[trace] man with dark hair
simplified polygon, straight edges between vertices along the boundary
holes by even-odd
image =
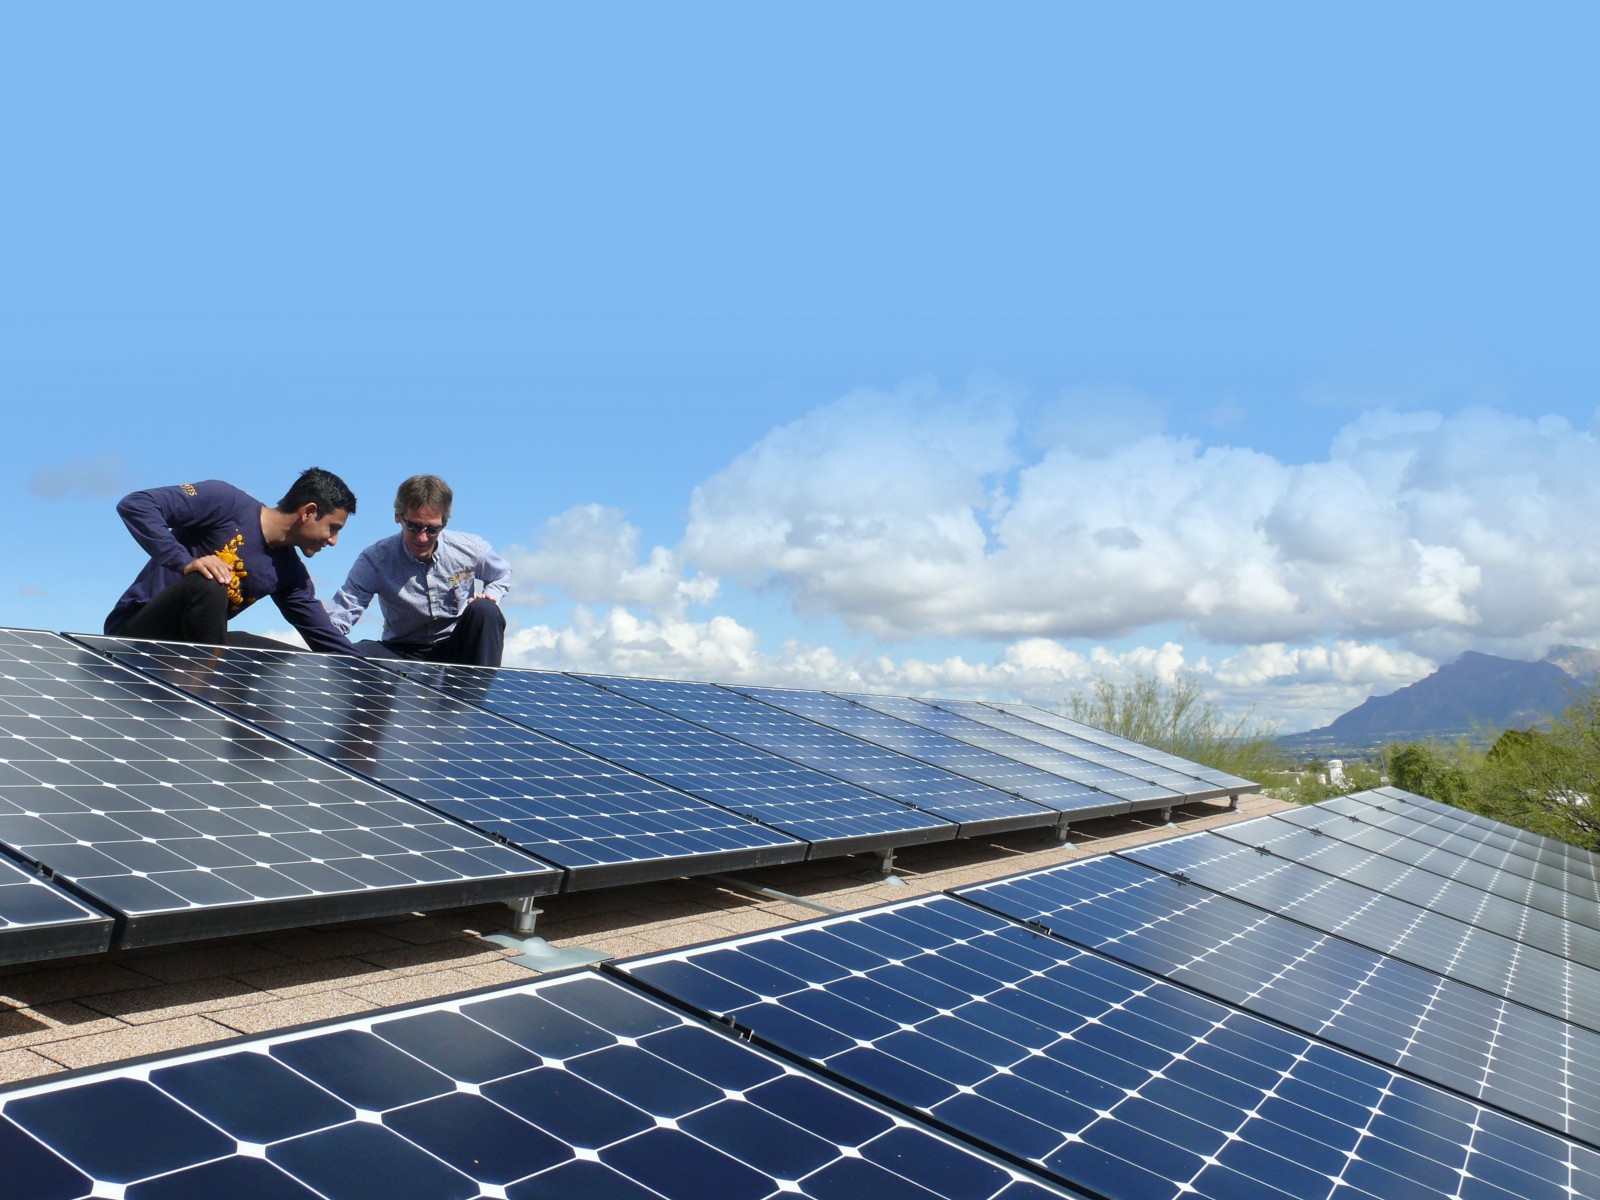
[[[227,642],[227,621],[267,594],[313,650],[354,653],[354,647],[332,624],[295,549],[307,557],[334,543],[356,506],[356,497],[338,476],[316,467],[303,472],[275,507],[269,508],[231,484],[215,480],[142,490],[124,497],[116,508],[135,540],[150,554],[150,560],[107,617],[103,631],[109,635],[210,644]],[[255,640],[236,633],[235,640]]]
[[[444,480],[431,474],[406,478],[397,491],[393,512],[401,531],[368,547],[359,556],[329,608],[332,625],[346,635],[376,595],[384,618],[382,639],[358,642],[357,651],[368,656],[499,667],[503,654],[505,619],[497,603],[509,589],[511,568],[481,537],[447,529],[454,494]]]

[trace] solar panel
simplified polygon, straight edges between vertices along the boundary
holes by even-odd
[[[696,1022],[618,982],[587,973],[170,1058],[66,1082],[51,1081],[0,1095],[0,1154],[8,1193],[35,1200],[255,1198],[349,1200],[541,1200],[761,1200],[790,1193],[826,1200],[884,1197],[893,1200],[1036,1200],[1065,1194],[1002,1162]]]
[[[1216,830],[1223,836],[1252,847],[1259,846],[1320,871],[1574,961],[1600,965],[1600,930],[1577,924],[1476,887],[1342,841],[1335,835],[1275,815]]]
[[[714,684],[678,681],[606,678],[606,685],[612,690],[726,736],[817,769],[958,824],[962,838],[1053,824],[1059,814],[1032,802],[916,760],[751,699]]]
[[[835,693],[866,707],[1076,782],[1128,802],[1129,810],[1168,808],[1184,799],[1179,793],[1070,754],[972,720],[926,702],[907,697]]]
[[[1381,811],[1402,815],[1416,822],[1418,828],[1426,828],[1484,842],[1491,851],[1505,849],[1528,861],[1523,873],[1568,889],[1587,899],[1600,898],[1600,874],[1586,851],[1464,810],[1389,788],[1349,794],[1346,799]]]
[[[1308,1034],[1600,1147],[1600,1114],[1591,1100],[1600,1093],[1600,1035],[1201,887],[1192,886],[1118,856],[1103,856],[959,889],[954,894],[1009,917],[1047,928],[1054,934]]]
[[[1365,946],[1593,1030],[1600,1030],[1600,971],[1336,878],[1268,852],[1258,851],[1212,833],[1201,833],[1135,848],[1123,853],[1129,858]]]
[[[1593,901],[1575,894],[1571,874],[1552,864],[1539,864],[1503,844],[1496,846],[1475,833],[1457,833],[1446,827],[1424,824],[1402,813],[1340,796],[1289,814],[1296,822],[1319,828],[1341,840],[1412,863],[1593,928],[1600,928],[1600,915]]]
[[[407,673],[464,701],[668,785],[678,788],[810,843],[812,857],[879,850],[953,838],[958,828],[952,823],[671,716],[606,689],[607,681],[540,671],[414,665]]]
[[[565,869],[568,890],[800,860],[807,850],[799,841],[531,731],[369,662],[345,656],[232,648],[219,652],[177,644],[94,638],[87,641],[114,657],[394,790],[531,851]]]
[[[1257,786],[1256,782],[1166,752],[1031,705],[1002,702],[989,702],[993,708],[1084,739],[1107,748],[1115,749],[1208,782],[1230,793],[1252,790]]]
[[[1229,790],[1203,781],[1196,777],[1043,725],[985,703],[944,699],[924,699],[924,703],[1076,756],[1135,778],[1145,780],[1184,796],[1185,802],[1212,799],[1229,794]]]
[[[991,1145],[1067,1184],[1113,1200],[1200,1196],[1228,1200],[1244,1197],[1553,1197],[1600,1194],[1600,1155],[1584,1146],[1509,1116],[948,897],[930,897],[704,947],[631,961],[618,969],[685,1004],[751,1031],[753,1037],[980,1143]]]
[[[0,629],[0,843],[120,917],[117,939],[128,946],[523,897],[553,890],[559,876],[546,865],[235,722],[52,634]]]
[[[1125,813],[1129,803],[1095,789],[1040,770],[827,693],[759,687],[737,687],[732,691],[861,739],[1043,805],[1070,820]]]
[[[113,926],[110,916],[84,903],[52,883],[0,854],[0,965],[99,952],[109,949]],[[0,768],[0,778],[10,777],[9,766]],[[0,799],[0,811],[5,811],[6,801]],[[0,784],[0,798],[5,795],[5,785]]]

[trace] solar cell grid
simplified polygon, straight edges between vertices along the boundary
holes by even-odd
[[[1600,974],[1588,967],[1330,876],[1281,857],[1256,850],[1209,832],[1143,846],[1124,852],[1125,857],[1303,923],[1593,1030],[1600,1030]]]
[[[1186,885],[1124,858],[1102,856],[1024,875],[959,889],[956,895],[1009,917],[1044,926],[1056,935],[1416,1076],[1600,1147],[1600,1117],[1590,1100],[1600,1093],[1600,1035],[1198,886]]]
[[[1556,841],[1446,805],[1386,788],[1352,794],[1342,799],[1416,822],[1414,836],[1423,837],[1422,830],[1432,830],[1436,836],[1449,836],[1483,843],[1493,851],[1509,850],[1529,864],[1519,869],[1535,878],[1569,890],[1587,900],[1600,900],[1600,876],[1585,852]],[[1506,869],[1514,869],[1508,861]]]
[[[1277,814],[1280,819],[1318,830],[1345,843],[1466,883],[1530,908],[1600,931],[1600,911],[1568,890],[1538,880],[1528,873],[1528,860],[1507,849],[1488,849],[1481,840],[1446,834],[1428,835],[1411,820],[1358,803],[1346,804],[1341,796],[1330,800]],[[1426,840],[1408,835],[1408,829],[1423,834]]]
[[[802,842],[533,732],[394,672],[350,657],[232,648],[220,654],[172,644],[92,638],[91,643],[117,659],[176,685],[291,742],[566,868],[566,888],[581,888],[799,860],[806,852]]]
[[[1052,824],[1058,814],[1032,802],[916,760],[751,699],[715,684],[605,677],[606,686],[633,699],[738,740],[830,774],[958,824],[963,838]]]
[[[1129,802],[1130,810],[1168,807],[1184,799],[1179,792],[1149,781],[993,727],[914,698],[855,694],[843,697],[889,715],[1073,781]]]
[[[1127,802],[1091,788],[884,714],[842,698],[824,693],[786,689],[742,687],[733,689],[737,693],[940,768],[1039,803],[1073,820],[1127,812]]]
[[[1043,725],[985,703],[927,698],[924,702],[967,718],[1068,753],[1135,778],[1146,780],[1196,801],[1228,794],[1228,789],[1204,782],[1196,777]]]
[[[434,667],[407,669],[410,674],[462,700],[673,787],[678,788],[808,842],[814,856],[883,849],[951,838],[958,832],[955,824],[692,724],[606,689],[603,682],[543,671]]]
[[[117,939],[125,946],[518,897],[553,890],[559,877],[548,866],[226,718],[54,635],[0,630],[0,841],[123,917]]]
[[[1386,857],[1345,842],[1330,834],[1274,815],[1217,830],[1220,835],[1250,847],[1260,847],[1317,870],[1454,919],[1580,963],[1600,964],[1600,932],[1496,895],[1465,882],[1448,879],[1429,870]]]
[[[1002,702],[988,702],[996,709],[1084,739],[1108,748],[1112,748],[1206,781],[1226,791],[1235,793],[1257,787],[1255,783],[1224,771],[1177,756],[1031,705]]]
[[[1367,1197],[1593,1195],[1600,1186],[1600,1156],[1575,1142],[1335,1049],[945,896],[823,920],[808,927],[804,953],[780,953],[801,934],[792,929],[620,964],[619,970],[700,1010],[733,1020],[764,1042],[1044,1170],[1059,1181],[1111,1198]]]
[[[586,974],[111,1072],[78,1082],[45,1084],[0,1095],[0,1156],[8,1183],[33,1200],[118,1196],[128,1200],[257,1196],[469,1200],[579,1197],[612,1200],[762,1200],[786,1193],[836,1200],[870,1196],[902,1200],[1034,1200],[1070,1194],[682,1016],[614,981]]]

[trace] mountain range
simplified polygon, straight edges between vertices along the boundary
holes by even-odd
[[[1529,728],[1560,714],[1600,675],[1600,650],[1565,645],[1553,647],[1541,660],[1530,662],[1470,651],[1421,680],[1383,696],[1374,696],[1322,728],[1278,738],[1278,744],[1298,755],[1358,755],[1370,753],[1389,742],[1429,739],[1487,741],[1509,728]]]

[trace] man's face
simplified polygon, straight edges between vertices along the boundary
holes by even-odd
[[[325,514],[318,513],[314,505],[307,505],[300,513],[296,527],[292,533],[293,541],[304,555],[310,557],[326,546],[334,546],[349,516],[348,510],[334,509]]]
[[[445,519],[441,509],[429,507],[408,507],[403,516],[395,518],[401,525],[404,542],[408,551],[414,558],[426,561],[432,557],[445,524]]]

